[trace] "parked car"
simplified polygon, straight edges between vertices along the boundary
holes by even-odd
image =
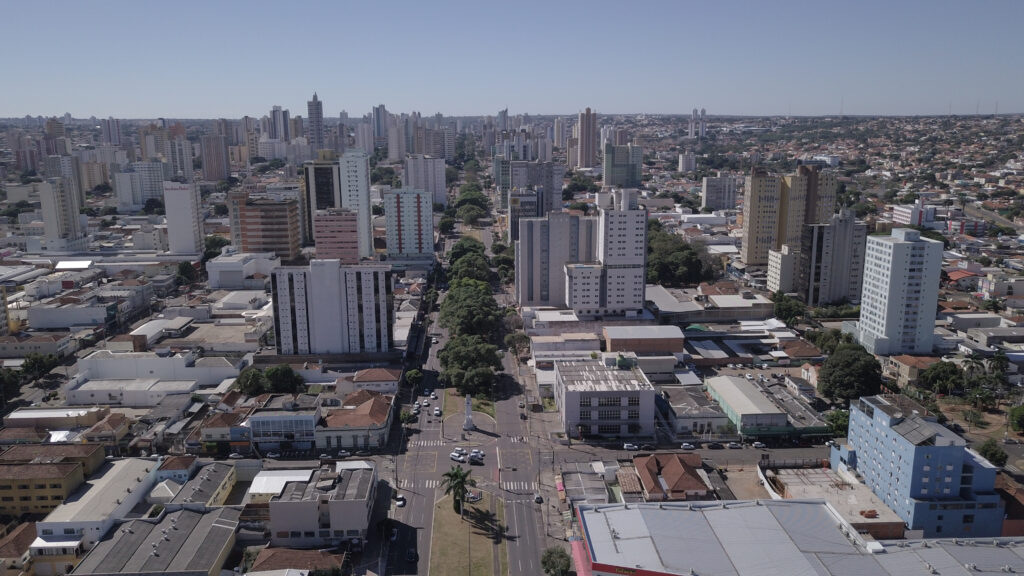
[[[281,457],[280,453],[274,452],[269,452],[265,454],[265,458],[279,458]]]
[[[433,415],[436,417],[441,416],[442,414],[441,408],[439,407],[434,407]]]
[[[523,401],[519,401],[518,403],[518,407],[521,408],[525,408],[525,402]]]
[[[361,457],[368,457],[372,455],[371,451],[365,450],[360,450],[355,453],[356,456]]]
[[[689,443],[684,443],[680,446],[682,450],[695,450],[696,448],[693,444]]]
[[[748,380],[753,380],[753,375],[750,373],[746,373],[744,377]]]
[[[453,452],[461,455],[465,455],[467,454],[467,450],[465,448],[456,446],[453,450]]]
[[[756,441],[752,443],[752,447],[758,449],[764,449],[767,447],[764,443],[759,441]]]
[[[319,455],[319,458],[322,460],[329,459],[331,458],[330,454],[326,453],[323,453]]]
[[[482,493],[475,493],[468,490],[465,495],[465,501],[470,503],[477,502],[482,500]]]
[[[634,451],[639,450],[639,447],[635,444],[629,443],[625,443],[622,448],[623,450]]]
[[[1006,444],[1017,444],[1021,443],[1016,439],[1011,437],[1004,437],[1003,439],[1003,443]]]
[[[647,451],[651,451],[656,450],[656,446],[649,444],[643,444],[642,446],[641,444],[641,449]]]
[[[434,400],[437,400],[438,398],[437,394],[433,392],[430,392],[429,395],[430,398]]]
[[[740,443],[736,442],[729,442],[727,446],[731,449],[742,449],[743,447],[744,446]]]
[[[541,494],[538,493],[534,495],[534,502],[539,504],[543,502],[543,498]]]
[[[228,455],[228,458],[233,459],[243,459],[246,457],[245,456],[239,453],[232,453]]]
[[[429,400],[425,399],[420,404],[424,407],[429,407],[430,405],[430,404]]]
[[[472,449],[470,452],[470,456],[478,456],[482,458],[486,455],[485,454],[483,450],[477,449]]]
[[[406,504],[406,499],[404,495],[400,494],[399,494],[395,496],[396,503],[396,507],[400,508],[405,506]]]
[[[470,455],[468,461],[470,464],[483,465],[485,462],[483,457],[478,455]]]
[[[457,452],[452,452],[450,455],[450,459],[453,461],[461,463],[465,463],[466,461],[465,457],[461,454]]]
[[[711,449],[715,449],[715,450],[724,448],[722,444],[717,442],[712,442],[707,445],[707,448]]]
[[[338,450],[337,453],[337,457],[340,458],[346,458],[350,456],[352,454],[348,451],[344,450]]]

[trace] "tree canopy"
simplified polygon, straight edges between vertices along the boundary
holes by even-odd
[[[495,301],[487,283],[471,279],[460,279],[452,282],[447,295],[441,306],[439,320],[440,324],[457,334],[479,335],[488,337],[498,331],[504,314]]]
[[[541,565],[544,572],[547,576],[567,576],[571,568],[571,559],[568,553],[562,547],[553,547],[545,549],[541,557]]]
[[[780,292],[776,292],[772,297],[774,304],[774,315],[789,326],[793,326],[797,320],[803,317],[806,313],[806,308],[804,304],[797,299],[787,296]]]
[[[919,374],[917,383],[918,387],[937,393],[945,394],[949,394],[957,390],[962,390],[965,383],[965,375],[963,370],[953,362],[940,361],[933,364]]]
[[[824,363],[819,374],[819,393],[833,401],[841,400],[846,403],[853,399],[878,394],[881,388],[881,366],[875,357],[858,345],[848,344],[838,346],[835,352]]]
[[[474,481],[471,477],[471,471],[462,468],[461,466],[455,465],[447,472],[442,475],[441,486],[444,490],[444,495],[452,495],[453,508],[456,513],[462,513],[462,507],[465,500],[466,492],[468,488],[475,485]]]
[[[438,229],[441,234],[450,234],[454,230],[455,222],[454,218],[447,216],[443,216],[440,220],[438,224]]]
[[[449,261],[454,263],[468,253],[477,253],[481,255],[485,255],[485,246],[480,241],[468,236],[463,236],[449,251]]]
[[[235,382],[235,387],[242,393],[248,396],[256,396],[262,394],[266,390],[268,385],[267,380],[262,371],[252,366],[249,366],[241,371]]]
[[[983,457],[995,466],[1001,467],[1005,465],[1008,459],[1008,454],[998,444],[994,439],[990,438],[977,447],[977,452]]]
[[[484,255],[476,252],[472,252],[466,254],[453,263],[449,272],[449,276],[454,280],[467,278],[487,282],[491,281],[492,273],[489,263]]]
[[[292,367],[286,364],[280,364],[267,369],[264,374],[266,378],[269,390],[268,391],[276,393],[295,393],[300,391],[304,385],[305,381],[301,375],[294,371]]]
[[[667,233],[657,221],[649,220],[647,228],[647,247],[648,259],[645,279],[649,283],[670,286],[692,285],[715,278],[714,265],[703,244],[688,242],[678,235]]]
[[[481,219],[485,218],[487,214],[486,210],[479,207],[473,204],[467,204],[457,208],[457,215],[466,225],[474,225]]]

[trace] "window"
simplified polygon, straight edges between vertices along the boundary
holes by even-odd
[[[300,538],[301,536],[301,532],[299,531],[291,531],[290,533],[290,537],[293,538]]]
[[[276,537],[281,539],[285,539],[289,538],[289,532],[285,531],[280,531],[276,533]]]
[[[15,498],[11,497],[5,496],[1,498],[0,497],[0,501],[7,502],[13,502]]]
[[[639,406],[640,402],[640,400],[638,396],[631,396],[629,397],[628,398],[628,406]]]
[[[76,529],[72,528],[65,528],[63,531],[65,535],[72,535],[76,534]]]
[[[621,406],[621,399],[617,397],[600,397],[598,406]]]
[[[638,420],[639,418],[639,410],[634,410],[630,409],[632,410],[628,410],[628,419],[633,420]]]
[[[579,406],[582,407],[589,407],[592,405],[591,402],[591,398],[581,396],[579,402]]]
[[[599,410],[599,420],[617,420],[621,418],[621,410]]]
[[[303,533],[303,537],[310,538],[314,537],[315,536],[315,532],[313,531],[304,531]]]

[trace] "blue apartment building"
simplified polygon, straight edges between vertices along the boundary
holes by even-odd
[[[968,447],[964,439],[938,423],[924,407],[911,399],[900,395],[880,395],[861,398],[851,403],[847,444],[832,448],[831,461],[833,469],[853,473],[906,522],[908,530],[917,531],[925,538],[959,537],[963,538],[992,537],[1001,535],[1005,507],[994,489],[997,468]]]

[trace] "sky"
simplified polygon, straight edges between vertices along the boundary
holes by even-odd
[[[507,2],[438,0],[358,2],[354,0],[269,2],[258,0],[96,1],[0,0],[0,33],[8,56],[0,86],[0,117],[71,114],[76,117],[171,118],[260,117],[277,104],[306,117],[306,104],[315,90],[324,104],[324,116],[361,116],[381,102],[392,112],[456,115],[492,115],[507,106],[511,114],[573,114],[589,106],[601,114],[682,114],[703,106],[710,115],[955,114],[1024,112],[1024,0],[860,0],[803,2],[780,0],[719,1],[561,0]]]

